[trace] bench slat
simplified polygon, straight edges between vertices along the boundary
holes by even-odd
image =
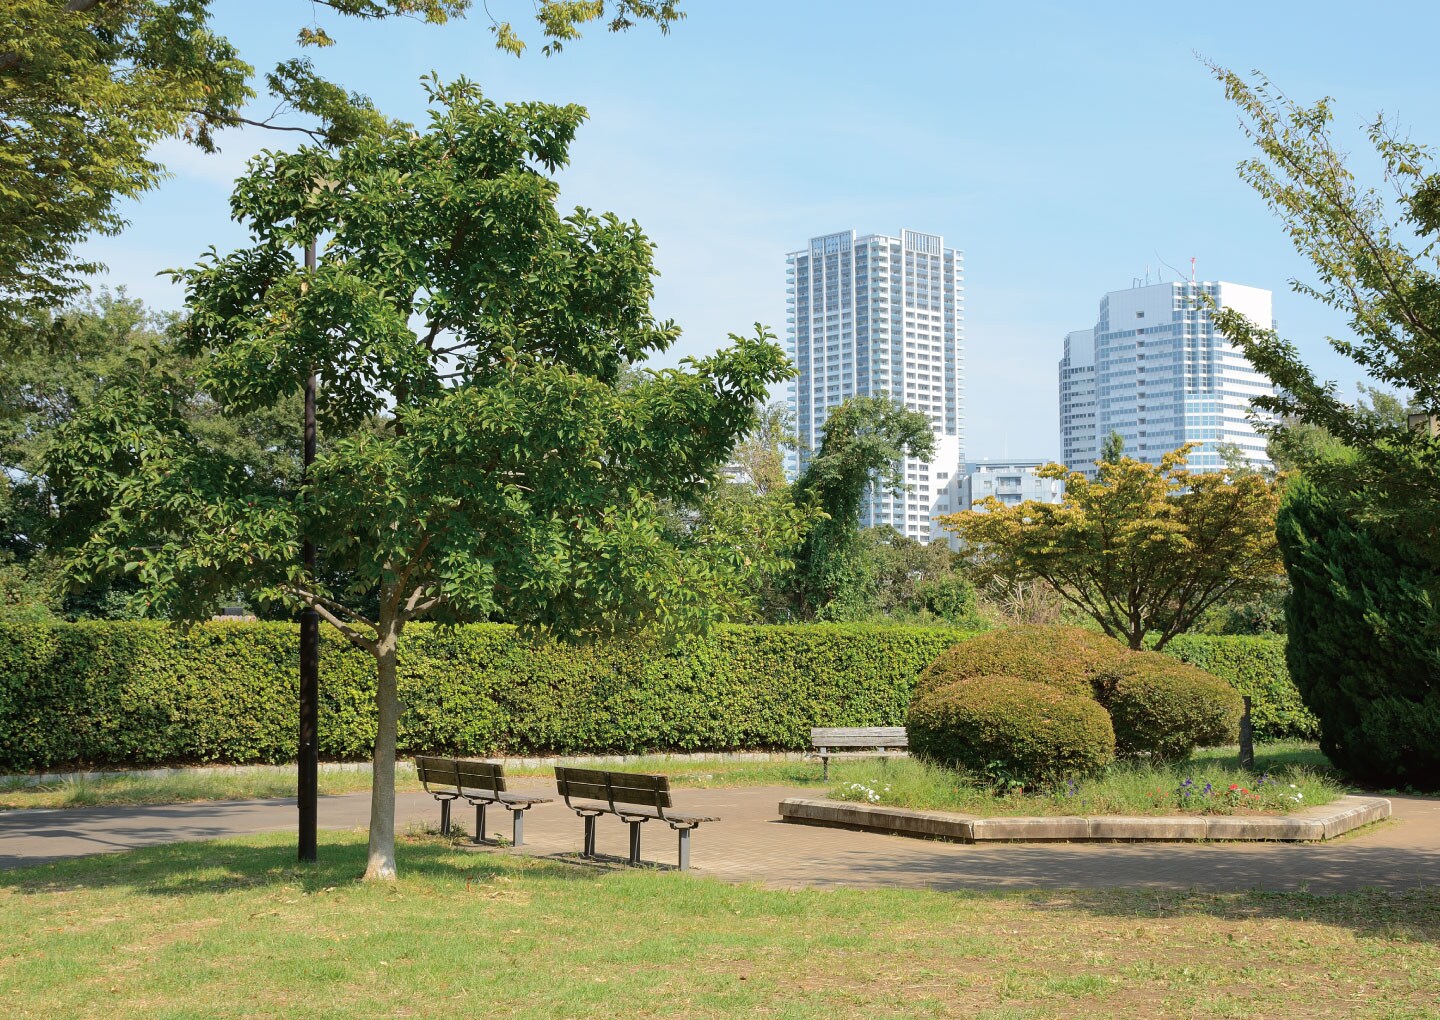
[[[620,804],[667,808],[671,805],[668,777],[660,775],[618,772],[562,766],[555,766],[557,787],[563,797]]]
[[[463,789],[499,793],[505,792],[506,786],[503,765],[489,762],[461,760],[457,763],[458,782]]]
[[[875,727],[871,728],[811,728],[811,746],[818,747],[908,747],[908,735],[904,727]]]
[[[459,792],[459,779],[457,765],[454,759],[450,759],[430,756],[417,756],[416,761],[417,773],[420,780],[427,788],[434,786]]]

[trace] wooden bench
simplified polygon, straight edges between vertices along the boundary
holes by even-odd
[[[717,817],[673,813],[669,781],[667,776],[556,766],[555,771],[558,790],[565,803],[584,820],[582,857],[595,858],[595,821],[600,814],[613,814],[630,825],[629,865],[640,865],[640,826],[649,820],[656,819],[667,822],[679,835],[678,862],[680,871],[689,870],[690,833],[703,822],[718,821]]]
[[[822,777],[828,780],[828,767],[830,758],[868,757],[892,758],[908,756],[908,736],[904,727],[858,727],[854,728],[811,728],[811,743],[813,752],[822,762]]]
[[[449,836],[451,807],[453,800],[464,799],[476,808],[475,844],[492,844],[496,842],[485,838],[486,807],[496,804],[510,810],[512,817],[513,845],[517,847],[524,845],[524,813],[536,804],[552,802],[553,798],[514,793],[507,791],[503,765],[488,762],[425,756],[416,757],[417,772],[425,790],[441,803],[441,833]]]

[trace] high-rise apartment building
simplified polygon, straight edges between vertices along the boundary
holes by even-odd
[[[898,497],[872,488],[862,509],[862,527],[889,525],[905,535],[922,541],[947,536],[931,523],[936,516],[959,510],[959,485],[963,455],[963,253],[945,246],[942,236],[902,230],[899,237],[842,232],[813,238],[806,249],[787,255],[788,351],[800,374],[789,392],[803,449],[791,459],[791,470],[803,470],[810,450],[819,448],[827,415],[850,396],[886,396],[929,417],[937,442],[937,454],[930,463],[908,459],[903,467],[909,490]]]
[[[1263,436],[1256,431],[1251,400],[1273,392],[1273,384],[1251,366],[1242,353],[1216,331],[1207,297],[1217,307],[1232,308],[1265,327],[1273,326],[1271,292],[1230,282],[1167,282],[1112,292],[1103,297],[1094,329],[1068,334],[1059,368],[1061,440],[1067,466],[1092,476],[1100,447],[1112,432],[1121,435],[1126,455],[1148,463],[1157,463],[1162,454],[1191,441],[1199,444],[1188,459],[1191,471],[1220,471],[1224,466],[1219,446],[1232,444],[1252,466],[1270,467]]]

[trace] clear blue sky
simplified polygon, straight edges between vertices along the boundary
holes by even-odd
[[[1100,295],[1197,257],[1199,274],[1273,289],[1280,328],[1329,377],[1350,385],[1359,374],[1323,343],[1343,322],[1286,286],[1309,272],[1261,201],[1237,180],[1234,166],[1249,153],[1233,112],[1196,54],[1240,70],[1261,69],[1296,99],[1336,96],[1342,135],[1363,156],[1362,124],[1383,109],[1424,141],[1440,142],[1440,81],[1434,58],[1440,7],[1430,3],[1201,3],[1129,4],[682,0],[689,16],[666,38],[643,24],[622,37],[594,31],[548,61],[536,47],[521,60],[494,51],[482,5],[465,21],[438,28],[408,22],[366,26],[334,17],[299,0],[216,0],[220,27],[261,70],[292,54],[295,31],[315,15],[339,42],[332,50],[310,51],[323,73],[374,98],[392,116],[422,118],[421,74],[472,77],[498,100],[539,99],[581,103],[591,113],[563,177],[563,201],[638,219],[658,245],[658,311],[679,321],[685,338],[665,360],[711,351],[758,320],[784,334],[784,255],[815,235],[853,227],[863,233],[916,229],[942,233],[967,259],[968,457],[1057,456],[1055,364],[1064,332],[1092,325]],[[226,250],[244,239],[228,218],[229,182],[256,149],[287,144],[294,136],[251,131],[226,133],[218,157],[168,144],[160,152],[176,176],[128,210],[132,227],[91,247],[112,268],[107,280],[161,307],[179,307],[181,296],[157,271],[191,263],[211,243]],[[493,13],[510,18],[534,41],[525,0],[489,0]]]

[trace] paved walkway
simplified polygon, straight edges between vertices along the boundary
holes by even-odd
[[[1393,797],[1393,820],[1329,844],[1052,844],[958,845],[864,832],[781,823],[777,803],[787,796],[815,796],[815,790],[771,787],[676,791],[680,809],[721,816],[722,822],[703,825],[694,836],[692,865],[697,874],[783,886],[881,886],[948,889],[1127,887],[1338,891],[1366,886],[1394,890],[1440,884],[1440,799]],[[297,819],[293,800],[181,804],[175,806],[0,811],[0,869],[160,844],[293,829]],[[533,808],[526,824],[527,853],[545,855],[578,851],[582,824],[560,803]],[[325,828],[363,828],[367,819],[368,793],[321,798],[320,823]],[[400,794],[397,805],[397,823],[438,822],[438,805],[424,794]],[[644,826],[644,853],[648,860],[674,862],[675,836],[663,823]],[[614,818],[599,820],[598,851],[619,856],[627,853],[628,828]],[[492,808],[488,827],[508,833],[508,815]],[[457,809],[456,820],[472,828],[473,813]]]

